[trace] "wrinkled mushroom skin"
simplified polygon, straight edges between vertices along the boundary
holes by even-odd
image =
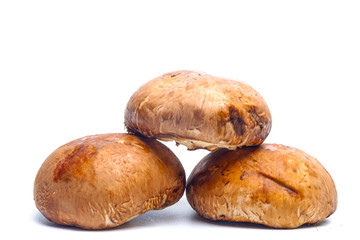
[[[164,208],[177,202],[183,194],[185,186],[185,172],[177,157],[164,145],[153,139],[148,139],[128,134],[102,134],[81,138],[68,143],[55,150],[44,162],[39,170],[35,180],[34,189],[34,198],[37,207],[46,218],[55,223],[65,225],[71,225],[89,229],[99,229],[110,228],[120,225],[149,210]]]
[[[204,148],[213,151],[219,148],[235,149],[242,146],[251,146],[261,144],[269,134],[271,127],[271,114],[263,98],[251,87],[245,83],[209,75],[200,72],[190,71],[177,71],[165,74],[148,82],[133,94],[128,103],[125,113],[125,124],[129,132],[136,132],[148,137],[153,137],[164,141],[174,140],[178,143],[185,145],[189,150]]]
[[[322,165],[314,158],[304,152],[297,149],[275,144],[264,144],[258,147],[250,147],[231,151],[222,149],[209,154],[202,159],[194,169],[188,179],[186,191],[187,198],[192,208],[202,216],[209,219],[216,220],[257,223],[277,228],[295,228],[307,223],[316,223],[331,215],[337,208],[337,192],[332,178]]]

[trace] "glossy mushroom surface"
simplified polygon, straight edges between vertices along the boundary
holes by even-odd
[[[185,186],[185,172],[177,157],[164,145],[156,140],[144,138],[128,134],[115,133],[88,136],[72,141],[56,149],[44,162],[39,170],[35,180],[34,189],[34,197],[37,208],[46,218],[55,223],[65,225],[70,225],[88,229],[100,229],[116,227],[149,210],[161,209],[176,203],[183,194]]]
[[[125,113],[125,125],[129,132],[135,132],[145,136],[167,141],[173,140],[184,145],[190,150],[204,148],[213,151],[219,148],[235,149],[244,146],[252,146],[261,144],[269,134],[272,120],[270,112],[264,100],[257,91],[245,83],[224,78],[212,76],[205,73],[193,71],[178,71],[165,74],[146,83],[133,94],[128,103]]]
[[[332,178],[323,166],[314,158],[302,151],[294,148],[276,144],[264,144],[257,147],[249,147],[231,151],[222,149],[207,155],[198,163],[189,177],[186,190],[187,199],[194,210],[207,219],[240,222],[249,222],[261,224],[276,228],[295,228],[307,223],[318,223],[335,212],[337,205],[337,192]]]

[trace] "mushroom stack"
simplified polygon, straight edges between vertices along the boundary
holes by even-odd
[[[177,71],[165,74],[148,82],[137,90],[129,100],[125,113],[125,125],[129,134],[105,134],[90,136],[75,140],[54,151],[45,161],[41,167],[35,180],[34,195],[37,207],[48,219],[56,223],[94,229],[115,227],[151,209],[160,209],[175,203],[182,197],[185,187],[185,172],[179,160],[167,147],[155,139],[166,141],[173,140],[178,144],[184,144],[189,150],[206,149],[212,151],[200,161],[189,176],[186,186],[186,194],[188,201],[194,210],[204,217],[213,220],[257,223],[277,228],[295,228],[307,223],[314,223],[322,221],[336,210],[337,196],[335,185],[330,175],[316,159],[298,149],[278,144],[262,144],[270,132],[272,122],[271,115],[266,103],[259,93],[245,83],[193,71]]]
[[[164,140],[173,140],[191,150],[202,148],[212,151],[199,162],[188,178],[186,190],[187,199],[194,210],[204,217],[213,220],[252,222],[278,228],[294,228],[307,223],[317,223],[330,215],[336,210],[337,194],[333,180],[323,166],[314,158],[304,152],[294,148],[276,144],[262,144],[270,132],[272,120],[267,104],[258,92],[245,83],[192,71],[177,71],[160,76],[141,87],[130,99],[126,109],[125,124],[129,132],[137,133],[144,136]]]

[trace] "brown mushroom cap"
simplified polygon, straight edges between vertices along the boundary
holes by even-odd
[[[165,74],[148,82],[135,92],[129,100],[125,113],[125,125],[129,132],[136,132],[148,137],[153,137],[164,141],[174,140],[178,143],[185,145],[190,150],[200,148],[205,148],[212,151],[221,148],[235,149],[242,146],[251,146],[261,144],[269,134],[271,127],[271,114],[263,98],[250,86],[241,82],[213,76],[198,72],[190,71],[178,71]]]
[[[97,229],[110,228],[120,225],[149,210],[164,208],[177,202],[183,194],[185,185],[185,172],[177,157],[164,145],[153,139],[148,139],[128,134],[114,133],[88,136],[72,141],[55,150],[44,162],[39,170],[35,180],[34,189],[34,198],[37,207],[44,216],[52,222],[64,225],[71,225],[89,229]]]
[[[315,223],[321,221],[332,214],[337,208],[337,192],[332,178],[322,165],[314,158],[304,152],[297,149],[275,144],[264,144],[258,147],[250,147],[231,151],[222,149],[207,155],[197,165],[189,177],[186,190],[187,198],[192,208],[202,216],[209,219],[216,220],[257,223],[277,228],[294,228],[307,223]]]

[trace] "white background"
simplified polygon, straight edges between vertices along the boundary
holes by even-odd
[[[188,238],[199,236],[204,239],[224,239],[228,238],[251,239],[263,237],[273,239],[345,236],[358,227],[359,155],[359,117],[360,43],[360,1],[354,1],[128,1],[13,1],[0,1],[0,90],[1,202],[0,207],[1,235],[16,238],[20,235],[45,239],[106,239],[142,238],[159,239]],[[123,119],[126,103],[133,92],[144,83],[164,73],[181,69],[199,70],[214,75],[245,81],[256,89],[266,100],[273,116],[273,128],[266,142],[284,144],[299,148],[316,157],[329,171],[337,186],[339,201],[337,212],[321,224],[293,230],[277,230],[249,224],[217,223],[201,219],[183,198],[175,205],[161,211],[149,212],[115,229],[104,231],[90,231],[53,225],[38,212],[33,201],[33,182],[40,165],[53,150],[70,140],[92,134],[124,131]],[[204,150],[189,152],[182,146],[177,147],[172,143],[167,143],[180,159],[189,175],[193,167],[208,152]]]

